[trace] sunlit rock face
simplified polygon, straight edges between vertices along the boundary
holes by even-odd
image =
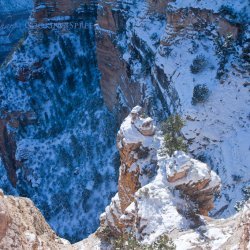
[[[121,211],[124,212],[127,207],[133,202],[135,193],[142,185],[142,183],[147,181],[146,176],[151,177],[155,174],[157,168],[156,161],[156,150],[153,146],[154,144],[153,137],[155,133],[155,128],[153,122],[151,118],[143,118],[143,112],[141,107],[137,106],[132,110],[130,114],[127,118],[122,124],[117,136],[117,142],[118,148],[120,153],[121,163],[118,188],[118,194],[120,199],[121,205]]]
[[[48,225],[39,211],[34,205],[32,201],[26,198],[16,197],[4,195],[0,189],[0,245],[1,249],[20,249],[20,245],[25,249],[37,249],[45,250],[49,249],[80,250],[87,250],[91,249],[104,250],[111,250],[113,247],[94,234],[84,240],[72,245],[66,240],[58,237]],[[196,230],[172,230],[171,235],[176,245],[176,250],[191,249],[199,246],[203,249],[210,249],[212,248],[225,250],[232,247],[244,250],[249,248],[250,244],[249,238],[250,204],[245,204],[242,210],[236,216],[223,220],[213,220],[207,217],[204,221],[205,225]],[[146,205],[149,202],[151,191],[150,191],[147,199],[143,199]],[[151,235],[153,236],[152,240],[160,231],[154,231]],[[158,201],[156,193],[154,195],[154,202]],[[164,193],[159,193],[160,198],[164,198]],[[159,215],[159,212],[154,215]]]
[[[187,221],[187,228],[200,225],[199,215],[211,215],[215,217],[227,217],[235,214],[235,205],[239,208],[243,201],[249,199],[249,110],[249,38],[247,1],[206,1],[169,1],[155,0],[99,1],[98,10],[95,2],[83,1],[37,1],[29,24],[29,34],[19,45],[0,70],[0,186],[8,193],[30,197],[40,209],[51,226],[61,235],[75,242],[98,228],[98,216],[110,202],[110,198],[118,191],[101,220],[101,225],[112,227],[113,233],[116,234],[136,224],[135,232],[146,230],[142,239],[149,242],[162,233],[167,223],[169,231]],[[189,146],[190,157],[180,152],[180,157],[188,157],[187,164],[179,165],[166,161],[163,165],[156,161],[156,148],[143,145],[144,138],[152,140],[156,135],[152,119],[144,117],[148,114],[158,123],[168,116],[179,112],[186,122],[182,131]],[[117,126],[129,114],[127,121],[130,128],[138,132],[139,140],[126,142],[127,127],[122,126],[117,139],[121,162],[119,185],[117,189],[118,172],[115,142]],[[198,181],[179,185],[179,180],[184,181],[198,166],[206,169],[205,180],[200,175]],[[222,178],[221,192],[213,204],[213,194],[219,186],[208,166]],[[161,225],[153,221],[160,221],[155,203],[160,205],[169,216],[164,217],[166,222]],[[197,86],[206,86],[207,97],[203,99],[205,93],[194,93]],[[180,198],[177,206],[169,189],[171,185]],[[149,207],[155,216],[150,220],[145,213],[138,212]],[[188,197],[189,203],[183,209],[183,197]],[[212,239],[214,233],[210,231],[204,236]],[[174,165],[175,172],[167,172],[169,166]],[[113,216],[113,222],[106,218],[106,214]],[[192,158],[197,158],[205,163],[197,162]],[[144,188],[147,183],[152,189]],[[132,108],[139,104],[142,108]],[[149,182],[153,177],[157,182]],[[149,226],[145,229],[145,220]],[[138,190],[142,191],[137,197]],[[220,234],[219,239],[225,237]],[[173,161],[179,156],[175,155]]]
[[[99,84],[99,73],[96,62],[94,25],[96,20],[96,5],[78,1],[64,1],[62,6],[54,1],[45,1],[43,7],[41,2],[36,1],[34,10],[30,20],[29,33],[27,38],[23,40],[0,71],[0,91],[1,95],[0,112],[0,153],[1,157],[0,170],[0,185],[6,193],[29,197],[41,211],[47,221],[58,234],[72,241],[77,241],[95,231],[99,223],[99,216],[109,202],[111,197],[117,190],[117,172],[114,167],[119,164],[116,156],[115,137],[117,126],[113,116],[104,105]],[[46,26],[52,21],[58,26]],[[38,26],[39,22],[43,22],[44,26]],[[67,27],[61,28],[68,23]]]
[[[0,189],[0,249],[20,249],[21,246],[24,249],[39,249],[43,250],[48,249],[72,249],[69,242],[65,240],[59,238],[52,230],[46,222],[42,215],[39,211],[34,205],[32,201],[26,198],[15,197],[11,196],[5,196]]]
[[[34,6],[32,18],[32,24],[59,23],[63,24],[65,22],[71,21],[75,21],[79,19],[79,15],[85,12],[85,15],[81,15],[81,19],[87,20],[95,15],[96,4],[96,0],[65,0],[61,1],[55,0],[48,0],[44,1],[38,0],[34,0]],[[91,14],[90,11],[94,11]]]
[[[76,245],[80,247],[91,247],[97,249],[113,249],[109,244],[111,237],[118,237],[127,232],[133,233],[141,244],[149,245],[161,235],[166,234],[173,239],[177,250],[200,248],[205,249],[226,249],[234,247],[241,249],[248,249],[250,245],[249,236],[250,230],[249,225],[250,211],[247,201],[241,211],[228,219],[213,219],[206,214],[213,208],[214,195],[220,191],[221,181],[218,175],[206,164],[194,159],[185,153],[177,150],[172,157],[164,155],[160,146],[162,138],[161,134],[156,131],[151,118],[145,118],[141,108],[136,106],[122,124],[117,136],[118,146],[120,152],[121,160],[119,179],[119,190],[101,216],[101,222],[100,227],[95,234]],[[144,129],[151,132],[145,135],[141,129],[145,125]],[[148,154],[140,154],[146,150]],[[142,171],[146,169],[152,171]]]

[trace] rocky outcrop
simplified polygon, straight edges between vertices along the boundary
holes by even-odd
[[[95,234],[82,241],[72,245],[67,241],[58,237],[47,224],[39,211],[29,199],[25,198],[19,198],[5,195],[0,190],[0,248],[4,250],[11,249],[36,249],[45,250],[49,249],[68,250],[88,250],[92,249],[101,250],[113,249],[108,243]],[[246,204],[240,212],[235,216],[225,220],[213,220],[209,217],[204,220],[205,225],[196,230],[184,230],[180,231],[176,230],[171,231],[170,235],[174,241],[177,250],[199,248],[206,250],[213,249],[219,249],[226,250],[232,248],[243,250],[249,249],[250,245],[250,204]],[[154,203],[157,197],[155,191]],[[159,196],[161,196],[165,193],[160,193]],[[153,192],[151,188],[149,193]]]
[[[16,172],[18,168],[23,164],[16,159],[16,148],[17,148],[15,140],[15,135],[16,135],[15,131],[21,128],[24,128],[29,125],[36,123],[36,115],[31,112],[24,113],[20,112],[15,112],[9,113],[5,111],[2,111],[0,121],[0,154],[6,170],[8,177],[11,182],[13,186],[16,186],[17,179]]]
[[[166,156],[160,156],[157,152],[161,140],[157,135],[151,118],[143,116],[142,108],[138,106],[131,110],[130,114],[123,122],[117,136],[117,143],[121,158],[121,162],[118,187],[119,186],[118,192],[101,217],[101,225],[97,233],[98,236],[105,239],[108,230],[112,236],[117,236],[130,229],[137,235],[139,240],[146,242],[151,242],[163,233],[168,233],[175,229],[180,230],[184,229],[182,224],[185,220],[187,225],[195,224],[190,217],[196,214],[205,215],[213,208],[213,202],[214,194],[219,190],[220,184],[220,179],[207,165],[191,158],[183,152],[176,152],[170,159]]]
[[[170,5],[175,1],[149,0],[144,3],[137,1],[132,2],[127,1],[121,5],[118,1],[100,1],[99,6],[96,32],[97,42],[97,51],[98,65],[102,75],[101,84],[105,102],[110,109],[123,111],[134,106],[139,104],[147,108],[153,113],[155,99],[153,93],[149,97],[146,93],[148,91],[147,81],[151,80],[157,94],[158,102],[169,112],[178,105],[175,100],[177,93],[168,86],[172,79],[162,72],[159,76],[160,67],[154,62],[154,58],[157,53],[164,56],[167,56],[168,47],[186,37],[193,38],[196,32],[206,31],[206,35],[212,36],[215,40],[220,37],[237,39],[241,31],[240,25],[229,21],[221,15],[208,9],[192,8],[177,8]],[[154,21],[156,26],[160,25],[155,30],[150,28],[150,19]],[[163,92],[167,92],[169,100],[165,100],[162,96]],[[150,79],[145,81],[148,72]],[[123,119],[127,113],[123,112]],[[144,80],[140,79],[142,76],[144,76]],[[139,30],[144,30],[140,34]],[[166,86],[163,82],[167,82]]]
[[[39,211],[29,199],[25,198],[18,198],[11,196],[5,196],[0,189],[0,248],[4,250],[11,249],[39,249],[43,250],[48,249],[72,249],[69,242],[65,240],[59,238],[52,230],[46,222],[42,215]]]
[[[39,0],[35,0],[33,13],[33,17],[35,20],[36,25],[40,23],[57,22],[71,21],[76,20],[76,19],[79,14],[80,13],[84,11],[84,6],[86,11],[86,6],[95,5],[95,1],[87,0],[82,1],[82,0],[73,1],[71,0],[64,0],[59,2],[58,0],[49,0],[43,1]]]
[[[135,193],[155,175],[157,168],[156,154],[157,146],[157,141],[154,140],[155,132],[155,128],[153,124],[153,120],[150,118],[146,118],[141,107],[136,106],[122,124],[117,136],[117,144],[120,154],[121,164],[118,185],[118,193],[112,200],[110,206],[106,208],[106,213],[101,216],[101,224],[112,228],[114,234],[119,233],[124,230],[125,226],[121,219],[122,216],[129,205],[135,201]]]
[[[226,38],[229,36],[236,40],[241,30],[239,24],[235,24],[231,23],[220,15],[210,10],[198,9],[194,8],[182,9],[172,9],[166,12],[166,17],[168,21],[166,28],[166,38],[162,39],[161,44],[164,46],[171,46],[175,41],[175,39],[179,40],[183,37],[190,37],[190,38],[194,36],[194,32],[202,32],[206,30],[207,35],[216,37],[218,33],[218,35]]]
[[[220,180],[218,176],[212,171],[209,168],[206,164],[193,159],[186,155],[179,152],[176,152],[172,158],[168,161],[167,166],[167,178],[170,183],[178,190],[179,190],[191,200],[197,204],[198,208],[198,213],[207,216],[209,211],[214,207],[213,201],[214,199],[214,195],[219,192],[220,184]]]
[[[143,179],[147,176],[149,178],[153,176],[157,168],[156,159],[156,150],[154,144],[155,127],[154,127],[152,118],[143,118],[143,112],[141,107],[137,106],[132,110],[130,114],[125,120],[122,124],[117,136],[117,143],[120,154],[121,162],[118,189],[118,195],[120,200],[121,212],[123,213],[128,206],[134,201],[134,195],[137,190],[141,187],[143,182],[148,181]]]
[[[194,159],[182,152],[175,152],[172,157],[163,156],[158,150],[157,157],[151,147],[159,148],[159,144],[148,144],[146,143],[161,139],[156,131],[150,118],[143,118],[141,115],[142,108],[137,107],[132,110],[130,114],[123,123],[118,134],[118,146],[121,156],[121,163],[119,181],[119,191],[112,200],[111,204],[107,207],[104,214],[102,214],[100,227],[97,232],[85,240],[77,244],[78,247],[89,247],[97,249],[113,249],[110,245],[110,240],[114,237],[118,237],[125,232],[130,232],[136,235],[137,239],[144,244],[151,244],[155,239],[163,234],[168,234],[173,240],[178,250],[200,248],[205,250],[212,249],[221,249],[225,250],[234,246],[238,249],[248,249],[250,243],[249,232],[250,234],[249,220],[250,212],[248,203],[246,203],[242,211],[233,217],[227,219],[217,220],[211,218],[207,216],[208,212],[212,209],[214,196],[220,189],[220,179],[206,164]],[[142,154],[135,154],[132,144],[136,149],[138,144],[147,145],[151,150],[151,157],[144,158]],[[155,171],[150,179],[141,170],[147,161],[148,163],[153,159]],[[141,128],[146,123],[147,130],[147,135],[143,135]],[[146,177],[146,181],[142,182],[143,176]]]
[[[240,213],[225,220],[216,220],[205,216],[213,206],[213,196],[220,186],[220,179],[206,164],[194,159],[182,152],[175,152],[171,158],[163,154],[160,149],[161,135],[157,132],[152,119],[144,115],[142,107],[136,106],[122,124],[117,136],[117,145],[120,152],[121,162],[119,178],[119,190],[101,217],[100,226],[96,233],[84,240],[72,245],[68,242],[56,236],[47,224],[40,213],[29,199],[6,196],[0,191],[0,249],[18,249],[19,245],[26,249],[44,249],[86,250],[93,249],[108,250],[113,249],[109,239],[121,236],[125,232],[130,232],[136,235],[138,241],[144,244],[150,244],[163,234],[167,234],[173,239],[177,250],[200,248],[205,250],[214,249],[220,249],[225,250],[233,246],[241,250],[249,249],[250,244],[250,208],[247,202]],[[199,224],[194,216],[199,217]]]
[[[170,235],[174,240],[177,250],[188,249],[202,249],[207,250],[212,249],[221,250],[233,249],[242,250],[246,250],[250,249],[250,206],[249,202],[245,204],[243,209],[234,216],[226,219],[220,220],[214,220],[210,218],[205,218],[205,225],[200,227],[196,231],[192,230],[176,233],[178,232],[174,232]]]

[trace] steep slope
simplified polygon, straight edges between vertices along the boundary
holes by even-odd
[[[5,196],[0,189],[0,248],[4,250],[11,249],[70,249],[70,244],[65,240],[59,238],[56,235],[48,225],[39,211],[34,205],[30,199],[24,198],[18,198],[10,196]]]
[[[1,113],[0,128],[0,152],[2,160],[0,168],[0,184],[6,193],[20,195],[31,198],[42,212],[49,223],[59,234],[73,241],[79,240],[91,233],[98,227],[98,216],[109,202],[109,198],[116,190],[117,175],[114,167],[116,163],[115,135],[116,131],[116,123],[113,116],[104,106],[99,86],[99,74],[96,64],[94,27],[96,16],[96,6],[93,2],[89,4],[84,4],[78,0],[69,12],[65,12],[63,8],[51,8],[52,2],[36,1],[28,36],[12,55],[10,59],[2,68],[0,72]],[[55,13],[52,18],[48,19],[51,13]],[[63,1],[69,5],[71,1]]]
[[[221,196],[217,197],[215,209],[210,213],[215,217],[226,217],[235,213],[235,209],[245,200],[249,198],[250,175],[249,166],[250,159],[249,148],[250,135],[249,104],[249,27],[248,23],[249,7],[247,1],[216,1],[212,3],[205,1],[138,1],[101,1],[98,15],[97,38],[97,52],[99,67],[102,74],[101,85],[107,105],[113,110],[117,110],[125,116],[130,108],[137,104],[141,104],[145,110],[159,121],[172,113],[180,113],[186,122],[183,132],[189,145],[189,151],[197,158],[209,164],[212,168],[221,178],[223,183]]]

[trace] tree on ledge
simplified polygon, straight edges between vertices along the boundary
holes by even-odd
[[[164,151],[170,156],[172,156],[175,151],[182,151],[186,152],[187,150],[187,146],[185,142],[184,143],[184,138],[181,132],[181,130],[185,124],[180,115],[176,114],[177,115],[172,115],[164,122],[163,122],[161,127],[164,137]]]

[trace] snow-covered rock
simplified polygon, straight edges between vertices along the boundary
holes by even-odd
[[[91,1],[73,1],[69,0],[59,1],[44,1],[36,0],[35,9],[29,24],[34,24],[28,33],[0,70],[0,153],[1,157],[0,166],[0,187],[8,194],[20,195],[30,198],[41,211],[52,228],[61,236],[73,241],[80,240],[96,230],[99,224],[99,216],[110,201],[110,197],[117,192],[117,173],[114,166],[119,164],[116,156],[115,137],[118,128],[113,116],[104,105],[99,83],[99,72],[96,65],[94,25],[96,20],[96,5]],[[43,3],[45,8],[39,10],[38,6]],[[42,22],[49,25],[34,26]],[[59,26],[49,26],[50,21]],[[70,14],[70,19],[65,17]],[[49,16],[53,19],[48,21]]]
[[[182,152],[175,152],[173,156],[167,162],[167,178],[171,185],[186,195],[194,202],[198,205],[199,214],[208,215],[208,213],[214,206],[213,202],[215,193],[218,193],[221,183],[221,181],[217,174],[209,168],[206,164],[199,161],[191,158],[187,155]]]
[[[165,233],[169,234],[173,230],[181,231],[189,229],[194,226],[197,227],[202,223],[201,214],[207,215],[208,211],[213,207],[213,200],[215,191],[218,191],[220,184],[220,179],[207,165],[194,159],[182,152],[177,152],[171,157],[161,155],[159,150],[161,137],[156,132],[149,136],[144,136],[136,126],[136,124],[142,124],[146,121],[153,122],[151,118],[143,118],[142,113],[142,108],[137,106],[132,110],[130,114],[123,122],[117,136],[118,146],[121,158],[121,162],[119,180],[119,189],[116,195],[101,217],[101,225],[97,233],[101,238],[108,229],[111,235],[118,235],[130,229],[143,243],[152,243],[156,238]]]

